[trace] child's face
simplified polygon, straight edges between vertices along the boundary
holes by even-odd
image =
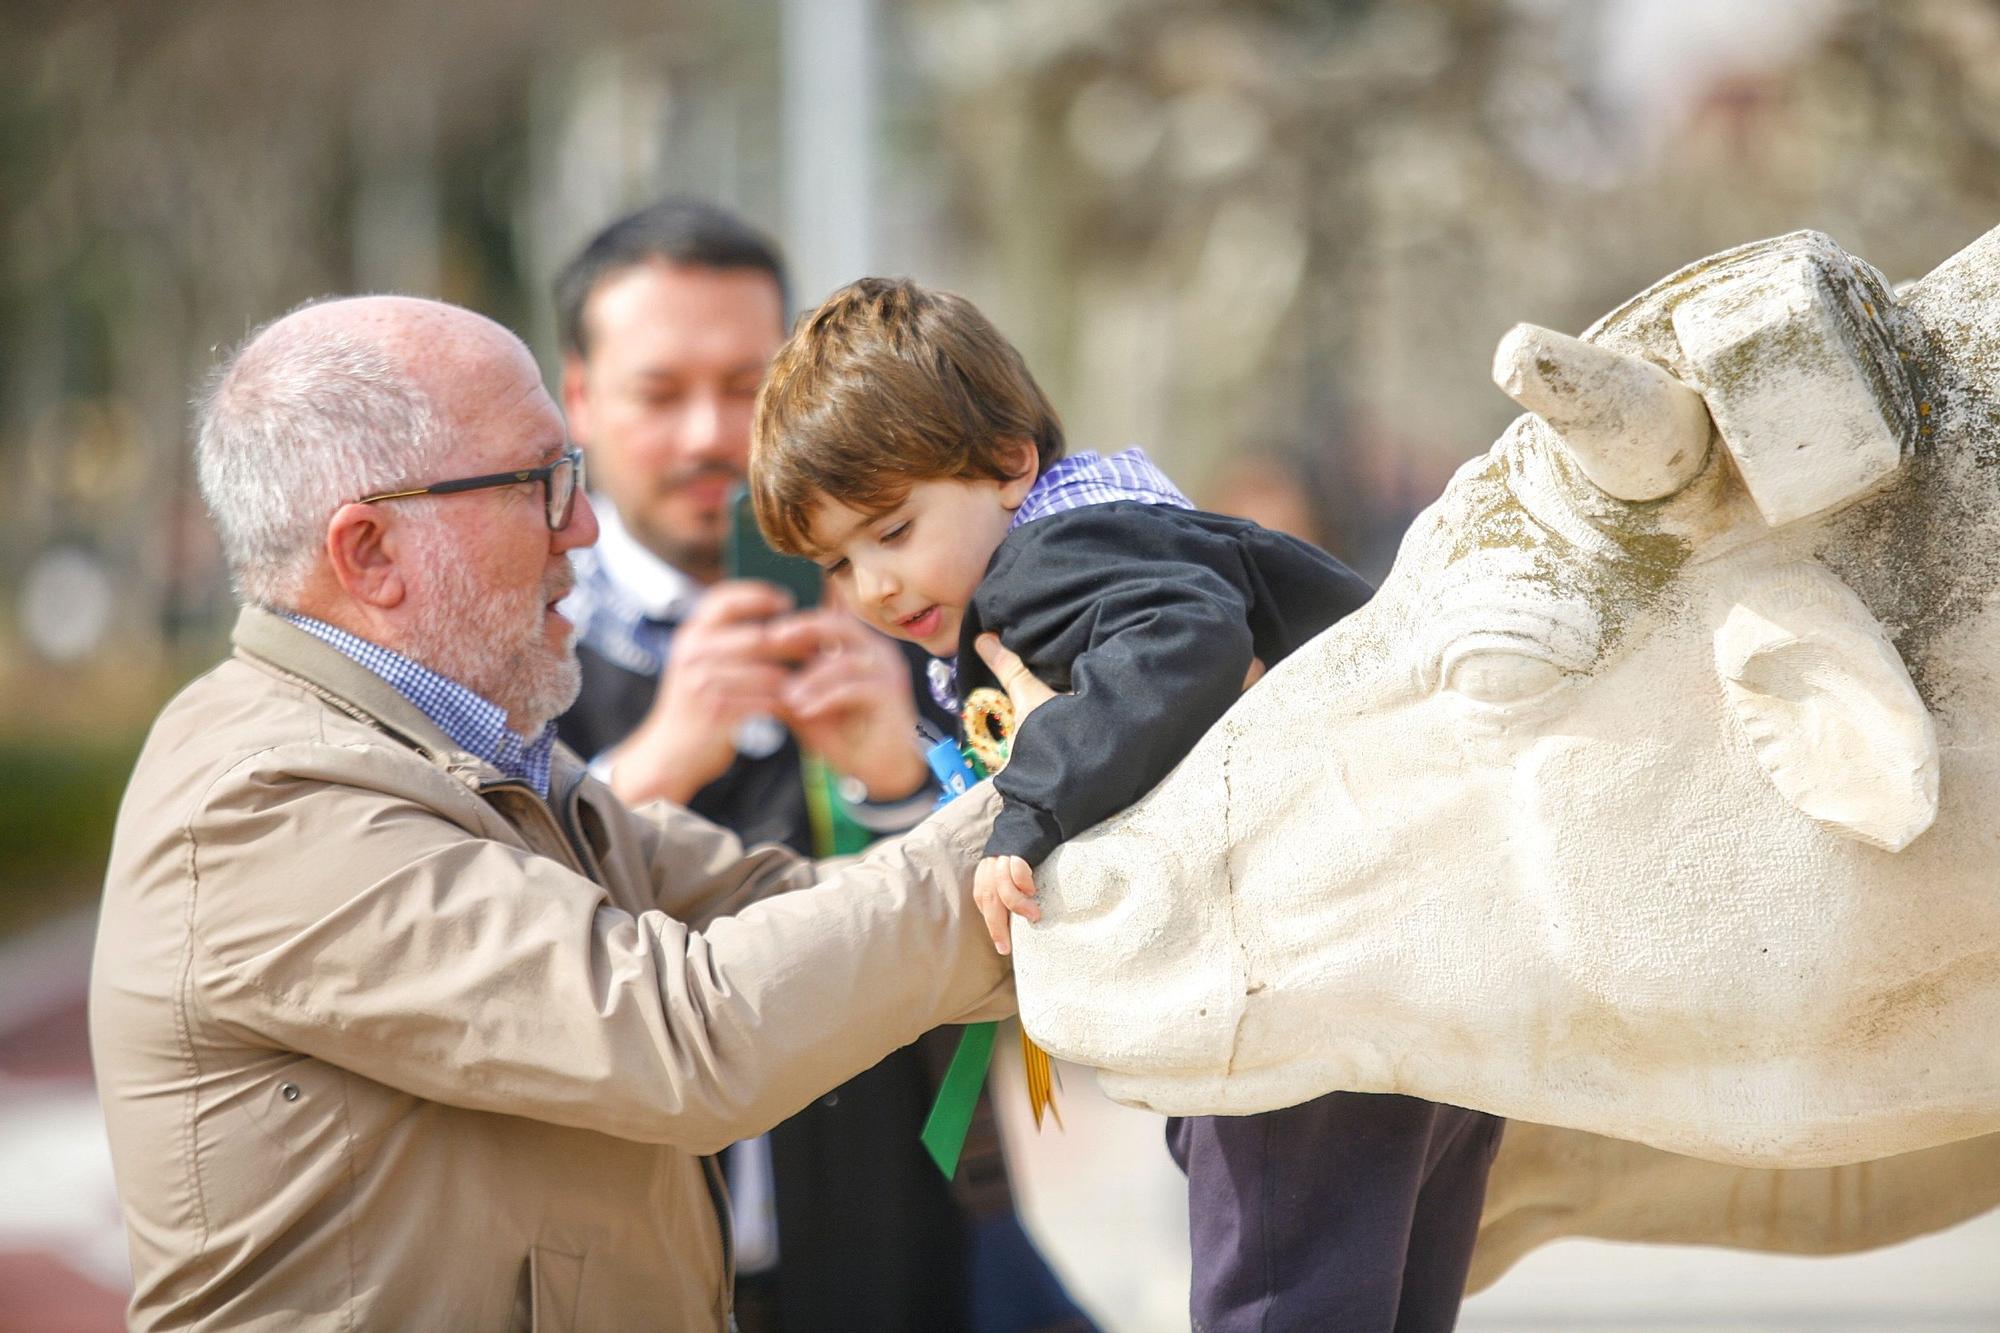
[[[1009,481],[948,479],[917,482],[899,504],[882,515],[870,515],[823,497],[812,510],[809,534],[828,579],[860,618],[895,637],[916,643],[936,657],[956,654],[964,611],[1035,477],[1033,471]]]

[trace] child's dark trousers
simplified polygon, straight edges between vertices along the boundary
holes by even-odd
[[[1504,1122],[1493,1116],[1403,1096],[1338,1092],[1289,1108],[1251,1116],[1174,1118],[1168,1122],[1168,1146],[1188,1177],[1193,1273],[1189,1310],[1196,1333],[1441,1333],[1454,1325],[1476,1236],[1486,1180]]]

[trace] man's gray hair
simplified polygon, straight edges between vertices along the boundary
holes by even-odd
[[[282,609],[293,608],[323,544],[327,523],[338,506],[369,494],[423,481],[448,449],[448,433],[433,403],[381,349],[345,333],[312,323],[286,328],[282,318],[255,330],[214,373],[198,405],[196,455],[199,486],[217,528],[233,585],[244,602]]]

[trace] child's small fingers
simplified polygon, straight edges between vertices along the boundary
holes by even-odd
[[[1040,909],[1034,900],[1037,891],[1031,870],[1023,858],[1009,856],[1003,864],[1003,873],[997,887],[999,897],[1010,912],[1032,922],[1040,920]]]
[[[1011,942],[1011,931],[1005,909],[996,907],[994,911],[985,915],[985,923],[991,939],[997,953],[1004,956],[1010,952]]]
[[[997,952],[1004,955],[1008,952],[1010,941],[1007,921],[1008,913],[998,894],[997,885],[989,881],[987,874],[981,873],[975,877],[973,900]]]
[[[1010,882],[1003,881],[998,887],[997,898],[1006,911],[1030,921],[1038,921],[1040,917],[1039,907],[1032,898],[1025,896]]]

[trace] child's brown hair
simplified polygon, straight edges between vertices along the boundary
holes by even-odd
[[[802,319],[775,359],[756,400],[749,479],[757,520],[771,546],[791,554],[813,554],[807,530],[813,506],[825,496],[867,514],[890,509],[918,482],[939,479],[1008,480],[1022,440],[1034,444],[1043,471],[1063,455],[1065,438],[1057,415],[1016,350],[969,301],[953,293],[926,289],[906,279],[864,278],[841,289]]]

